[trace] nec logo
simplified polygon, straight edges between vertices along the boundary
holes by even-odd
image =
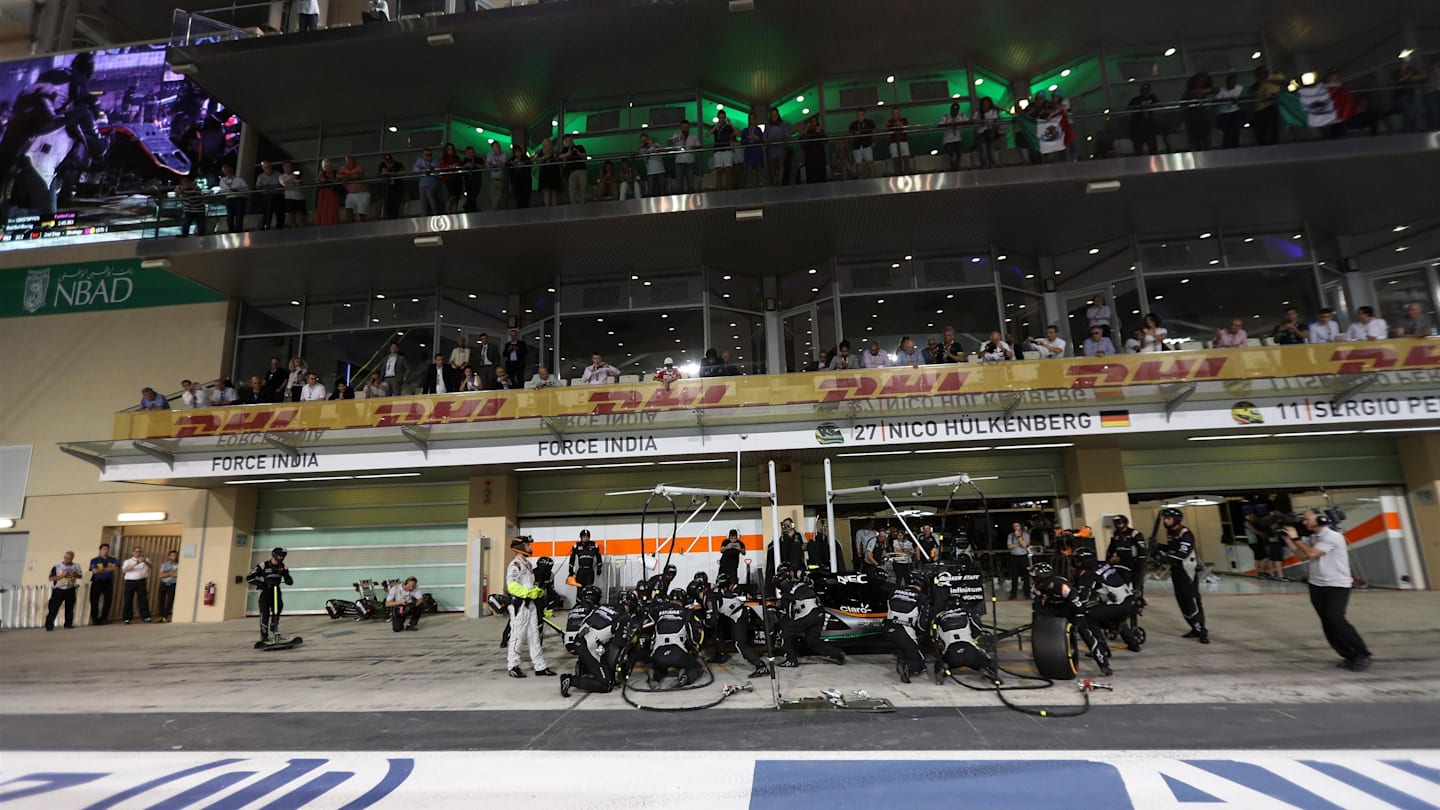
[[[904,397],[954,394],[960,392],[970,373],[962,371],[951,371],[943,373],[920,372],[916,373],[894,372],[883,378],[868,376],[838,376],[819,380],[817,390],[824,392],[822,401],[830,402],[881,397]]]
[[[588,400],[592,405],[590,413],[595,416],[642,410],[669,410],[718,406],[724,402],[730,392],[731,386],[727,384],[705,384],[698,381],[693,383],[672,385],[668,390],[663,388],[650,394],[648,400],[640,390],[608,388],[590,393]]]
[[[1219,378],[1229,359],[1225,357],[1189,358],[1173,358],[1150,360],[1139,363],[1132,369],[1125,365],[1105,363],[1077,364],[1066,369],[1066,376],[1073,378],[1070,388],[1090,388],[1101,386],[1214,379]]]
[[[1330,360],[1339,364],[1336,374],[1352,374],[1391,369],[1400,366],[1406,368],[1433,368],[1440,367],[1440,347],[1432,342],[1411,346],[1401,363],[1398,351],[1389,346],[1338,349],[1332,353]]]

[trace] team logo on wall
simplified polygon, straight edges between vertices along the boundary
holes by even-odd
[[[815,428],[815,438],[818,444],[823,445],[836,445],[845,443],[844,436],[842,431],[836,424],[826,422],[820,425]]]
[[[26,279],[22,305],[26,313],[34,313],[44,305],[48,291],[50,276],[49,268],[29,270]]]
[[[1265,420],[1261,411],[1254,403],[1247,401],[1235,402],[1231,409],[1231,417],[1237,424],[1244,425],[1263,424]]]

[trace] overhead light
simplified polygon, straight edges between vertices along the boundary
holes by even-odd
[[[802,108],[801,113],[802,111],[802,115],[809,115],[810,113],[810,108],[806,107],[807,108]]]
[[[426,39],[427,44],[433,47],[437,47],[453,45],[455,41],[453,34],[449,33],[430,34]]]
[[[892,269],[896,269],[900,268],[901,265],[898,263],[892,263],[891,267]]]
[[[1091,255],[1096,255],[1101,251],[1097,248],[1092,248],[1087,252]]]
[[[888,75],[885,82],[893,84],[895,81],[895,76],[893,75]]]
[[[1312,71],[1302,73],[1301,78],[1301,84],[1307,86],[1313,85],[1316,80],[1316,73]]]
[[[1058,90],[1058,84],[1053,84],[1048,87],[1048,91],[1053,93]]]
[[[683,465],[700,464],[723,463],[728,463],[731,459],[723,458],[712,458],[710,459],[696,459],[676,460],[657,462],[661,465]]]
[[[1094,194],[1114,192],[1120,190],[1121,186],[1121,181],[1117,180],[1107,180],[1103,181],[1098,181],[1086,182],[1086,194]]]
[[[418,472],[402,472],[400,473],[368,474],[353,476],[357,479],[380,479],[410,477],[418,477],[422,474]]]
[[[417,247],[438,247],[443,246],[443,237],[436,235],[430,235],[428,236],[418,236],[414,238],[414,245]]]
[[[1212,259],[1210,260],[1209,260],[1208,264],[1212,266],[1221,264],[1219,259]]]
[[[15,525],[15,520],[8,518],[0,518],[0,529],[12,529]]]
[[[585,469],[619,468],[632,467],[638,467],[653,466],[656,462],[628,462],[626,463],[590,464],[584,465]]]
[[[815,268],[810,268],[807,273],[812,275],[817,273],[817,269]]]
[[[764,216],[764,209],[738,209],[735,213],[735,220],[739,221],[762,220]]]
[[[398,127],[392,125],[387,127],[387,131],[390,133],[398,133]]]
[[[1403,252],[1409,249],[1409,246],[1402,245],[1395,248],[1395,252]]]
[[[1262,54],[1258,49],[1251,54],[1251,60],[1257,60],[1261,58]]]
[[[300,301],[293,299],[289,301],[292,306],[300,306]]]
[[[177,74],[185,76],[195,76],[198,72],[198,67],[192,63],[177,63],[169,66],[171,71]]]
[[[1203,239],[1207,239],[1211,238],[1212,234],[1211,232],[1205,232],[1200,234],[1199,238],[1203,240]]]
[[[559,123],[558,119],[552,119],[551,122],[551,127],[555,127],[559,125]]]
[[[568,470],[581,469],[583,465],[558,465],[560,466],[536,467],[516,467],[511,469],[515,472],[550,471],[553,470]]]
[[[1242,440],[1271,438],[1271,434],[1265,433],[1246,433],[1244,434],[1228,434],[1209,436],[1196,436],[1187,438],[1190,441],[1219,441]]]
[[[987,446],[976,446],[974,447],[933,448],[915,450],[914,453],[919,454],[927,454],[948,453],[969,452],[988,451],[994,448]]]
[[[1425,427],[1410,427],[1388,428],[1368,429],[1361,431],[1366,434],[1381,433],[1427,432],[1436,431],[1438,428],[1431,426]]]
[[[291,482],[330,481],[341,480],[352,480],[355,476],[347,475],[339,475],[337,476],[322,476],[303,478],[293,478],[287,479]]]
[[[1072,71],[1068,68],[1061,70],[1060,76],[1063,78],[1066,78],[1070,76]]]
[[[142,269],[169,269],[171,266],[171,261],[167,258],[163,258],[142,259],[141,266]]]
[[[904,455],[909,454],[913,451],[907,450],[894,450],[890,451],[877,451],[863,452],[841,453],[837,454],[837,457],[845,458],[846,457],[868,457],[881,456]]]
[[[1061,442],[1059,443],[1025,444],[1017,445],[1005,445],[995,446],[993,450],[1019,450],[1042,449],[1065,448],[1074,446],[1074,442]]]
[[[1323,436],[1348,435],[1359,433],[1359,429],[1350,429],[1348,430],[1340,430],[1276,433],[1271,436],[1277,438],[1312,437]]]
[[[286,482],[289,479],[283,478],[255,478],[251,479],[229,480],[222,482],[226,485],[246,485],[251,484],[274,483]]]
[[[1407,225],[1398,225],[1392,228],[1392,232],[1398,233],[1407,230],[1409,226]]]
[[[1165,51],[1163,55],[1167,57],[1173,56],[1178,50],[1174,47],[1170,47]]]
[[[1400,59],[1407,59],[1415,52],[1410,48],[1404,48],[1399,52],[1398,57]],[[176,72],[180,72],[177,65],[175,68]]]
[[[913,257],[912,255],[907,255],[902,258],[906,261],[910,261],[914,258]]]
[[[983,77],[977,77],[974,81],[974,86],[980,86],[984,84],[985,80]]]
[[[996,256],[996,261],[1004,261],[1008,259],[1008,256],[1005,254],[1000,254]]]
[[[116,520],[120,523],[149,522],[153,522],[164,521],[167,517],[167,513],[162,511],[152,511],[150,512],[127,512],[118,514]]]

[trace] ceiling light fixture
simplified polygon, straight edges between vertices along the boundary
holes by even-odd
[[[1170,47],[1164,51],[1164,56],[1169,57],[1173,56],[1178,50],[1174,47]]]
[[[1271,434],[1265,433],[1247,433],[1245,434],[1228,434],[1209,436],[1198,436],[1188,437],[1188,441],[1219,441],[1242,440],[1271,438]]]

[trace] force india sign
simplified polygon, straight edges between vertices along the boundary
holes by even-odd
[[[936,397],[956,397],[956,410],[967,411],[984,404],[965,397],[974,394],[991,403],[1015,393],[1069,400],[1113,394],[1123,399],[1123,387],[1201,381],[1237,381],[1375,372],[1440,370],[1440,340],[1398,340],[1358,344],[1322,344],[1175,354],[1012,362],[985,366],[946,366],[691,380],[665,387],[651,383],[281,405],[122,413],[116,417],[115,439],[203,437],[281,431],[475,423],[544,417],[601,419],[686,410],[898,401]]]

